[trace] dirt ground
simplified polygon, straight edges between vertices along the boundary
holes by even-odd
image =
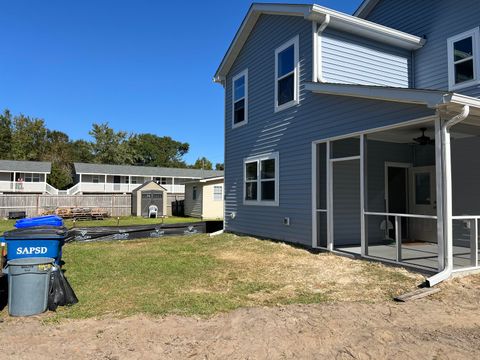
[[[316,359],[480,359],[480,276],[455,280],[442,287],[442,291],[428,298],[408,303],[397,303],[385,301],[372,304],[355,302],[271,307],[244,308],[207,319],[175,316],[161,318],[138,316],[120,319],[110,318],[79,320],[64,320],[57,324],[44,324],[42,316],[24,319],[7,319],[0,324],[0,353],[2,358],[15,359],[239,359],[276,359],[291,358]]]

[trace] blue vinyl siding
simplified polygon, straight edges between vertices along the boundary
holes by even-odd
[[[410,66],[411,52],[399,49],[383,44],[356,37],[350,34],[343,33],[336,31],[327,29],[322,35],[321,40],[321,49],[322,69],[323,77],[326,82],[386,86],[409,88],[409,83]]]
[[[414,56],[415,80],[415,88],[422,88],[447,90],[448,84],[447,39],[453,36],[480,26],[480,8],[478,0],[467,0],[457,1],[445,0],[429,1],[407,0],[381,0],[368,16],[367,20],[387,26],[419,36],[425,36],[427,41],[424,47],[416,51]],[[480,97],[480,85],[461,89],[456,92],[475,97]]]
[[[312,23],[300,17],[272,15],[261,15],[226,79],[225,115],[225,211],[225,230],[307,245],[311,245],[312,218],[311,207],[311,141],[401,122],[434,114],[433,110],[420,106],[334,96],[313,94],[304,90],[304,83],[312,80]],[[279,207],[243,205],[243,160],[247,157],[279,151]],[[300,83],[300,104],[279,112],[274,113],[274,50],[297,35],[299,35]],[[249,122],[244,126],[232,129],[232,115],[231,84],[232,77],[247,68],[249,72]],[[291,226],[283,226],[283,217],[290,217]]]

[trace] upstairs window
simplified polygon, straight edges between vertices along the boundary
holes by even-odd
[[[291,106],[298,104],[299,93],[298,86],[299,82],[298,77],[298,67],[299,57],[298,53],[299,43],[299,37],[297,36],[275,50],[275,112],[280,111]]]
[[[243,71],[239,74],[234,77],[232,81],[232,105],[233,109],[232,122],[232,126],[235,127],[248,123],[248,69]]]
[[[475,85],[479,83],[479,77],[480,67],[478,50],[479,44],[479,27],[448,39],[449,90],[452,90]]]
[[[278,206],[279,187],[278,166],[278,153],[274,153],[253,158],[249,158],[244,161],[244,203],[252,205],[265,205]]]

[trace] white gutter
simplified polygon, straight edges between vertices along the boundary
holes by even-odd
[[[317,30],[316,34],[317,46],[318,46],[317,53],[317,76],[315,80],[316,81],[321,82],[325,82],[323,75],[322,58],[321,39],[321,35],[330,23],[330,15],[326,14],[323,22]]]
[[[433,286],[447,279],[451,276],[453,268],[453,241],[452,218],[452,188],[451,181],[452,177],[451,170],[451,158],[450,135],[450,128],[466,119],[470,113],[470,109],[469,105],[465,105],[460,113],[443,124],[441,129],[442,149],[442,164],[443,186],[443,197],[444,195],[443,207],[444,227],[445,265],[443,270],[427,279],[426,282],[429,287]]]

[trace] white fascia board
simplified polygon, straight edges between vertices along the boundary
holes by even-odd
[[[461,105],[467,105],[471,107],[478,108],[480,108],[480,99],[456,93],[452,93],[449,99],[449,103],[453,103]]]
[[[374,40],[403,48],[409,50],[415,50],[421,48],[426,40],[420,37],[397,30],[372,22],[349,15],[317,5],[313,5],[312,12],[321,15],[330,15],[331,20],[329,26],[347,32]]]
[[[273,4],[261,3],[263,4],[252,4],[237,32],[214,76],[214,82],[220,83],[225,80],[225,77],[249,36],[261,14],[274,15],[284,15],[308,17],[311,11],[311,5],[305,5]]]
[[[212,182],[215,181],[224,180],[224,179],[223,175],[222,177],[218,177],[203,179],[199,180],[199,182],[204,183]]]
[[[452,95],[447,92],[432,90],[424,90],[397,88],[392,88],[375,86],[339,84],[317,83],[308,83],[304,86],[307,91],[311,91],[315,93],[371,99],[396,102],[418,104],[425,105],[432,108],[436,108],[440,104],[447,104]]]

